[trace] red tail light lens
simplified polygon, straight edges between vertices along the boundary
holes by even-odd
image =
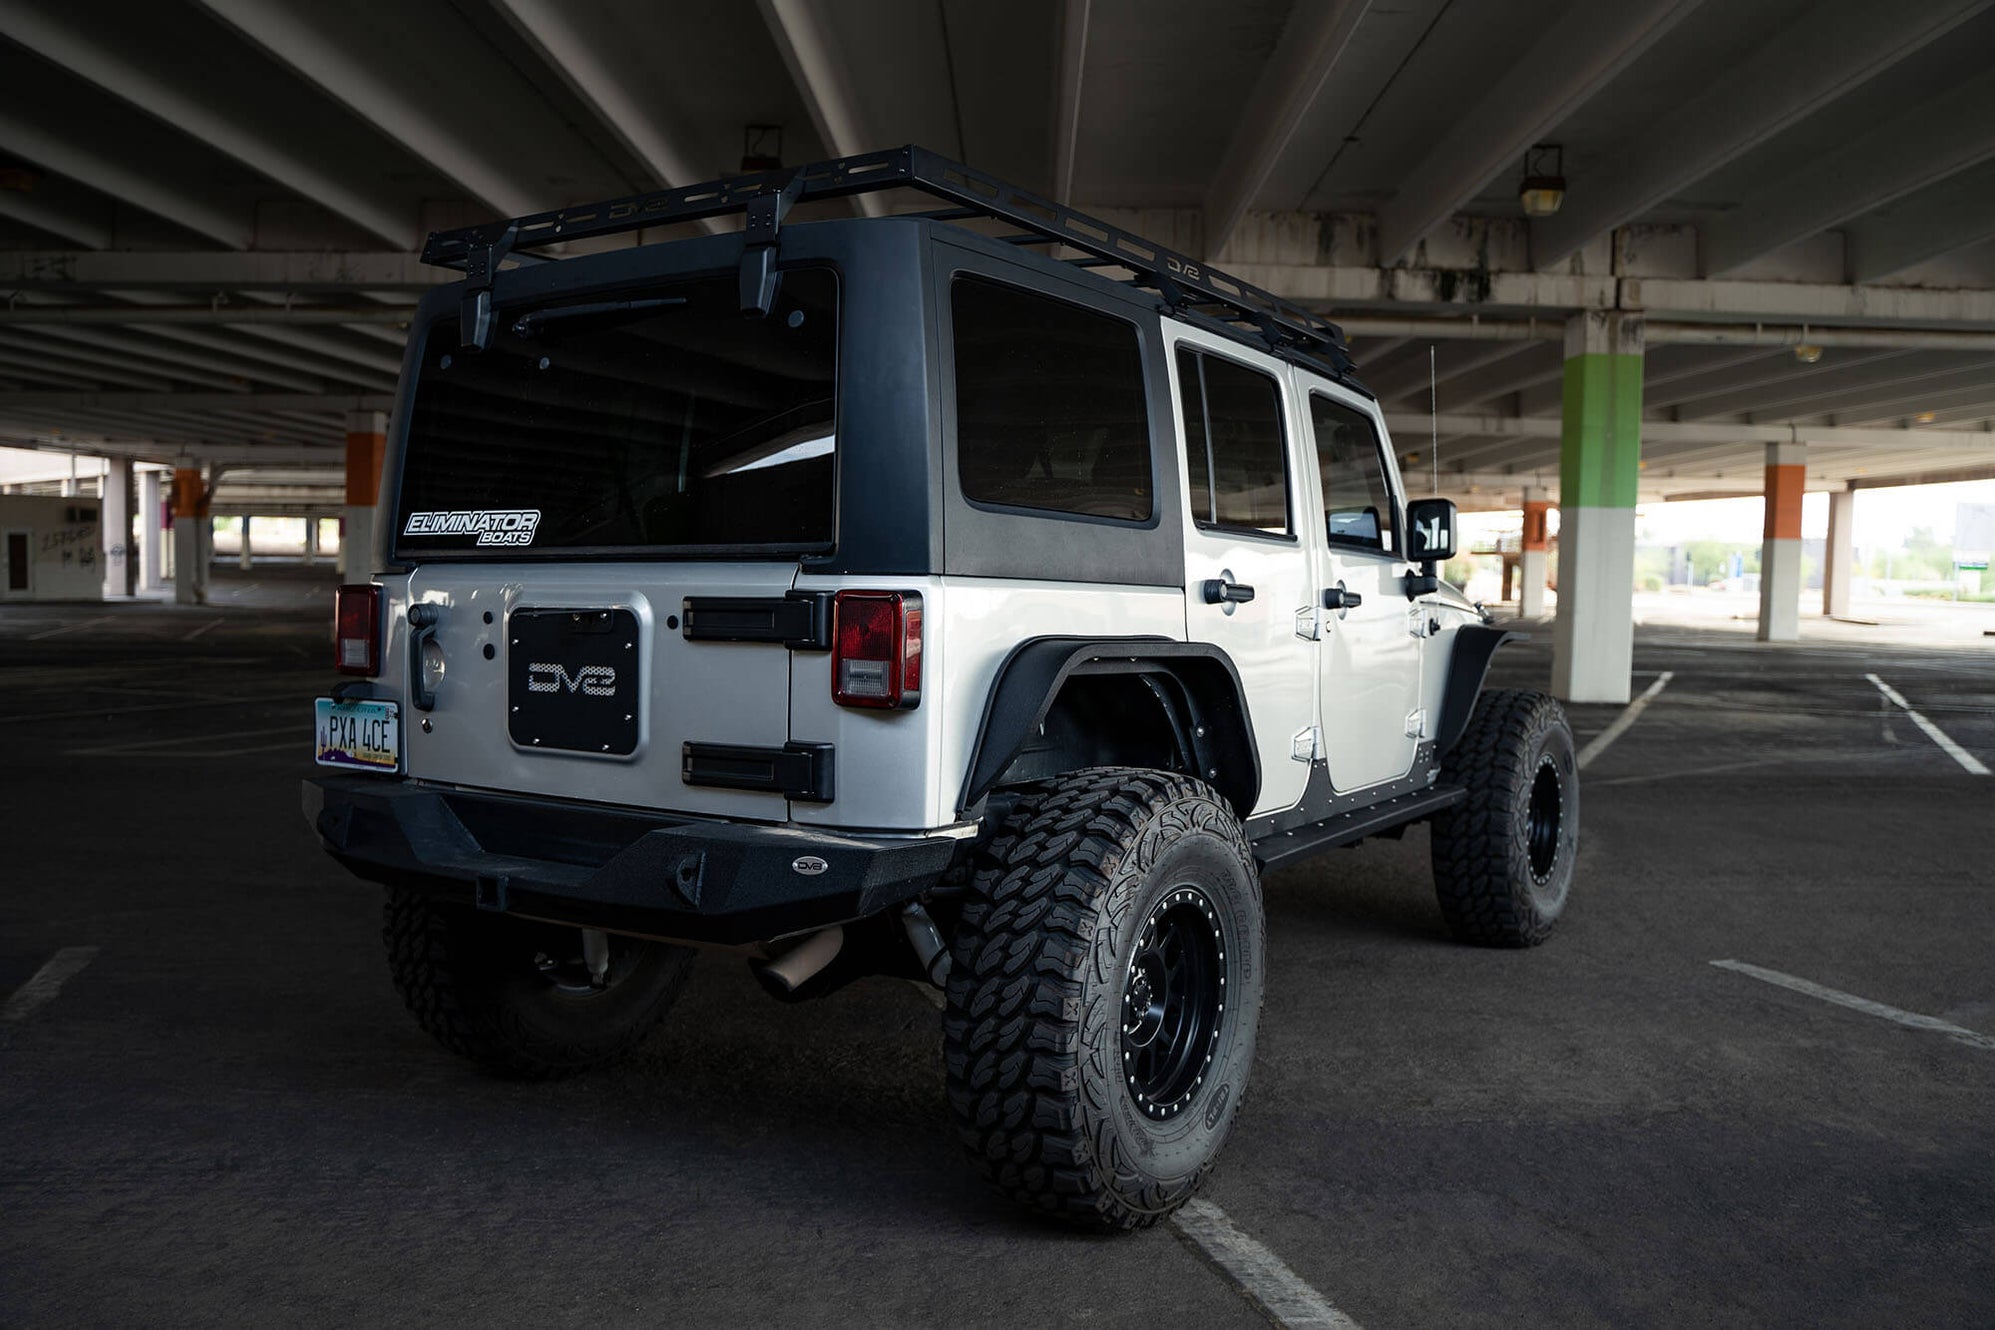
[[[919,594],[843,590],[834,597],[833,658],[833,697],[839,705],[886,709],[906,709],[918,705],[922,670],[922,609]]]
[[[335,668],[339,673],[360,676],[374,676],[380,672],[381,613],[380,588],[375,585],[348,585],[337,588],[335,607]]]

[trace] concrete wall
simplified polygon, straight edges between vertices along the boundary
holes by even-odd
[[[97,601],[103,598],[104,565],[98,499],[0,495],[0,601],[34,600]],[[17,562],[17,554],[26,551],[25,570]]]

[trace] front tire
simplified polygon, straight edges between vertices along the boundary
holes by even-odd
[[[965,901],[947,988],[945,1051],[949,1099],[964,1143],[996,1189],[1038,1214],[1089,1229],[1118,1231],[1150,1226],[1194,1195],[1228,1134],[1251,1066],[1263,985],[1264,930],[1258,874],[1239,820],[1214,790],[1184,775],[1128,768],[1097,768],[1046,781],[1016,807],[981,859]]]
[[[420,1026],[445,1047],[501,1075],[546,1080],[607,1065],[630,1052],[656,1027],[684,987],[696,954],[690,948],[610,934],[608,968],[601,985],[593,982],[582,956],[581,931],[437,901],[420,893],[389,887],[384,908],[383,935],[394,985]]]
[[[1444,760],[1443,778],[1467,789],[1467,799],[1432,819],[1432,859],[1438,899],[1448,929],[1456,939],[1478,945],[1515,948],[1535,946],[1547,938],[1567,905],[1575,869],[1580,807],[1574,740],[1562,707],[1555,699],[1541,693],[1498,690],[1482,694],[1466,730]]]

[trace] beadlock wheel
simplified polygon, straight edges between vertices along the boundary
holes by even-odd
[[[1164,895],[1144,922],[1124,984],[1121,1047],[1128,1088],[1140,1111],[1152,1119],[1165,1120],[1185,1109],[1211,1066],[1225,1013],[1225,937],[1212,903],[1195,887],[1181,886]]]

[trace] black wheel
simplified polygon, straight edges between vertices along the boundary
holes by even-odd
[[[609,934],[607,968],[599,983],[586,962],[582,929],[519,919],[438,902],[418,893],[389,888],[386,898],[383,933],[394,984],[420,1025],[447,1048],[503,1075],[543,1079],[581,1072],[610,1062],[633,1049],[659,1022],[684,987],[696,953],[689,948]]]
[[[1573,881],[1579,824],[1579,790],[1573,738],[1562,708],[1554,698],[1534,692],[1492,691],[1481,695],[1466,731],[1444,760],[1443,778],[1467,789],[1466,800],[1432,820],[1432,858],[1439,902],[1449,930],[1459,940],[1486,946],[1527,947],[1544,941],[1565,908]]]
[[[949,1098],[964,1142],[996,1189],[1043,1215],[1093,1229],[1124,1230],[1152,1225],[1190,1199],[1208,1172],[1232,1124],[1251,1064],[1263,985],[1263,925],[1258,875],[1239,820],[1214,790],[1184,775],[1128,768],[1097,768],[1046,781],[1017,805],[981,858],[963,907],[947,988],[945,1052]]]

